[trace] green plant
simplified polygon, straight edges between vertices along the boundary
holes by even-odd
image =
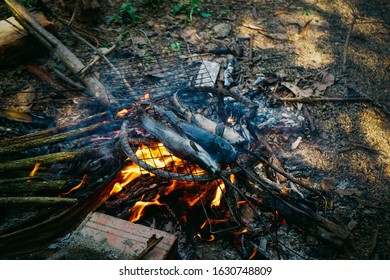
[[[119,9],[117,14],[115,14],[111,17],[106,20],[106,24],[111,24],[109,23],[115,22],[121,19],[124,21],[129,20],[130,20],[134,23],[135,23],[141,18],[136,14],[136,10],[133,7],[132,3],[130,2],[126,3],[123,3]]]
[[[173,6],[172,13],[175,16],[180,14],[187,15],[188,20],[191,22],[193,19],[193,15],[196,11],[200,16],[205,18],[213,16],[211,15],[213,14],[202,12],[200,9],[199,4],[199,0],[185,0]]]
[[[130,2],[122,4],[119,11],[121,12],[123,18],[124,17],[129,17],[132,21],[133,23],[137,22],[140,17],[137,15],[135,10]]]
[[[22,5],[23,5],[28,8],[30,9],[30,8],[34,7],[33,1],[31,0],[21,0]]]
[[[174,51],[179,51],[181,47],[180,43],[178,42],[174,42],[176,43],[171,43],[170,45],[170,49]]]
[[[312,14],[313,10],[311,8],[307,8],[303,11],[303,15],[308,16],[310,16]]]

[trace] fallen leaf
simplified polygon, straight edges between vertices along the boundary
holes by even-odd
[[[196,29],[193,27],[188,27],[184,29],[180,32],[180,37],[184,40],[190,43],[195,45],[198,44],[199,40]]]
[[[281,9],[276,9],[271,12],[276,15],[291,14],[291,13],[285,10]]]
[[[315,92],[314,93],[316,96],[323,95],[326,89],[334,84],[335,80],[335,77],[331,74],[326,71],[322,71],[320,74],[322,77],[320,82],[315,82],[314,84],[314,88]]]
[[[314,92],[312,88],[303,89],[289,82],[282,82],[281,84],[287,88],[297,97],[310,97],[312,96]]]
[[[322,179],[324,180],[321,183],[321,189],[327,192],[328,192],[335,189],[335,186],[337,182],[336,178],[332,177],[327,177]]]
[[[341,196],[339,197],[350,196],[356,196],[360,197],[363,193],[363,192],[357,189],[346,189],[342,190],[338,189],[335,191]]]
[[[9,102],[6,103],[10,104],[8,108],[17,112],[29,112],[31,108],[32,104],[32,103],[36,98],[36,93],[34,87],[30,85],[28,88],[22,91],[15,94]]]
[[[307,36],[309,28],[309,25],[312,20],[311,18],[303,27],[301,33],[300,31],[300,36],[301,38],[305,38]]]

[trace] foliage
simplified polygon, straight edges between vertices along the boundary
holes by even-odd
[[[303,15],[308,16],[310,16],[312,13],[313,12],[311,8],[307,8],[303,11]]]
[[[181,47],[180,43],[178,42],[174,42],[176,43],[171,43],[170,46],[171,50],[175,51],[179,51]]]
[[[188,16],[187,17],[187,18],[190,22],[193,20],[193,16],[195,12],[199,14],[200,16],[205,18],[213,16],[209,13],[201,12],[199,4],[199,0],[184,0],[177,4],[172,8],[172,14],[175,16],[180,14]]]
[[[122,4],[118,11],[120,13],[114,15],[106,20],[106,23],[109,24],[113,22],[117,21],[121,19],[124,21],[128,20],[128,19],[132,21],[134,23],[136,23],[140,18],[136,13],[136,11],[133,6],[131,2],[127,2]]]

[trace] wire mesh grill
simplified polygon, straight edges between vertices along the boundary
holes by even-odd
[[[136,102],[142,101],[147,93],[149,99],[154,101],[168,98],[178,90],[190,85],[213,84],[212,80],[206,67],[202,67],[203,63],[201,56],[197,55],[187,56],[176,53],[170,53],[166,54],[156,54],[149,56],[140,57],[136,56],[126,57],[122,57],[119,55],[115,55],[110,60],[115,68],[109,65],[103,65],[100,75],[102,82],[111,93],[110,100],[112,104],[120,104],[120,106],[128,106]]]

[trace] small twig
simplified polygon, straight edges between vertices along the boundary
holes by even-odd
[[[348,98],[338,97],[320,97],[316,98],[310,97],[279,97],[281,98],[276,98],[276,100],[288,102],[312,103],[319,102],[370,102],[374,101],[370,98],[366,97],[352,97]]]
[[[148,240],[147,245],[147,247],[139,254],[135,258],[135,260],[140,260],[142,259],[151,251],[160,243],[163,238],[164,237],[161,237],[157,239],[155,235],[154,235]]]
[[[247,149],[242,149],[246,152],[254,156],[269,166],[277,172],[281,174],[288,179],[294,183],[295,183],[308,190],[322,197],[322,195],[319,191],[315,190],[302,182],[298,180],[291,175],[281,170],[274,165],[259,154],[251,151]]]
[[[70,30],[71,34],[73,35],[82,42],[88,46],[96,52],[102,59],[106,61],[106,62],[111,68],[115,73],[119,77],[121,78],[124,84],[127,88],[129,92],[129,94],[133,96],[134,98],[138,98],[128,81],[126,79],[116,66],[113,65],[110,60],[106,57],[104,53],[90,43],[80,35],[76,32],[74,30]]]
[[[87,64],[79,73],[79,75],[83,76],[88,70],[100,60],[101,56],[97,55],[92,59],[92,61]],[[107,55],[108,54],[116,48],[116,46],[115,44],[108,49],[104,51],[101,52],[105,55]]]
[[[254,39],[254,34],[250,34],[249,47],[249,59],[252,63],[253,61],[253,55]]]
[[[348,49],[350,41],[351,34],[353,31],[355,25],[358,18],[354,11],[353,13],[353,20],[351,24],[350,25],[346,38],[343,51],[342,64],[342,73],[344,73],[346,69],[346,65]]]
[[[339,150],[339,153],[342,153],[350,151],[355,149],[358,148],[365,150],[369,152],[383,156],[387,158],[389,157],[383,152],[365,145],[359,143],[355,143],[351,142],[351,146],[346,148],[342,149]]]
[[[67,83],[72,86],[76,89],[81,90],[86,90],[86,88],[78,83],[74,81],[58,70],[54,68],[53,69],[53,70],[58,77]]]

